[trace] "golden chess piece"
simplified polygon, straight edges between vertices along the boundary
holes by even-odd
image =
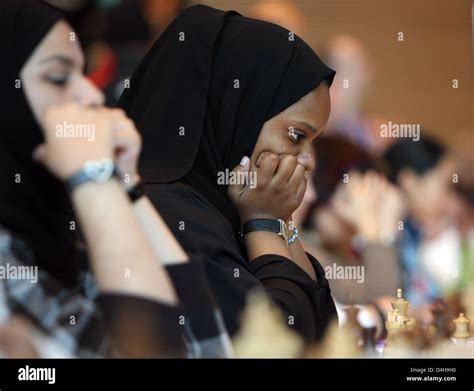
[[[457,318],[453,320],[455,327],[454,333],[451,336],[457,340],[466,340],[470,337],[469,326],[470,321],[469,320],[464,314],[465,313],[460,313],[458,317]]]
[[[416,325],[416,319],[408,317],[408,310],[410,307],[409,302],[403,297],[402,293],[402,289],[398,288],[397,291],[397,297],[396,301],[392,302],[391,304],[394,311],[391,312],[392,316],[391,317],[392,327],[396,329],[397,324],[399,331],[410,330],[414,329]],[[390,318],[390,312],[389,315]]]
[[[385,322],[385,326],[387,333],[387,337],[385,343],[385,351],[389,353],[390,348],[394,341],[396,336],[402,332],[414,330],[416,326],[416,322],[415,318],[411,318],[407,316],[409,307],[410,307],[409,302],[403,298],[402,289],[399,288],[396,295],[397,299],[391,303],[393,310],[388,313],[387,319]]]
[[[409,304],[407,300],[403,298],[402,293],[402,289],[398,288],[400,289],[397,289],[397,299],[396,301],[391,303],[393,309],[397,309],[400,316],[404,318],[407,316],[408,308],[409,308]]]

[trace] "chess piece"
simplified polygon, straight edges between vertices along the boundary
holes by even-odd
[[[397,291],[397,300],[391,303],[393,310],[388,313],[387,319],[385,323],[385,327],[387,331],[387,338],[385,342],[385,349],[387,350],[394,341],[397,335],[406,331],[410,331],[415,329],[416,325],[416,319],[408,317],[409,302],[403,298],[402,289],[398,288]]]
[[[451,340],[440,341],[429,354],[432,357],[441,358],[439,357],[456,358],[470,358],[474,357],[474,344],[470,344],[469,320],[462,311],[458,317],[450,322],[454,327],[454,331],[451,336]]]
[[[452,337],[458,341],[463,340],[461,341],[466,341],[470,336],[469,328],[469,324],[470,320],[465,317],[464,313],[460,313],[458,317],[457,318],[453,320],[453,322],[455,326],[455,330],[453,334],[452,333]]]
[[[400,289],[397,289],[397,299],[396,301],[391,303],[393,308],[398,310],[400,318],[401,317],[406,317],[408,312],[409,304],[407,300],[402,297],[402,289],[398,288]]]

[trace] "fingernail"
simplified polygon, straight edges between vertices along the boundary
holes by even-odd
[[[250,159],[246,156],[245,156],[241,159],[240,164],[242,166],[246,166],[248,164],[249,160]]]

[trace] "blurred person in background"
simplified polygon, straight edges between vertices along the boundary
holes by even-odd
[[[455,224],[460,237],[461,255],[461,265],[460,280],[453,291],[462,292],[473,286],[474,282],[474,172],[473,170],[474,164],[472,156],[467,157],[461,155],[457,162],[459,170],[459,180],[455,185],[455,189],[452,200],[452,207]]]
[[[459,228],[462,213],[470,208],[455,191],[454,183],[457,182],[457,171],[456,162],[445,146],[436,140],[424,135],[419,141],[403,139],[390,146],[384,154],[389,170],[389,178],[402,192],[407,209],[407,213],[404,220],[400,245],[400,256],[404,294],[411,304],[419,319],[427,323],[431,316],[429,309],[433,300],[440,297],[447,298],[457,290],[463,279],[472,269],[472,252],[469,260],[463,260],[462,237]]]
[[[304,198],[316,198],[316,202],[306,218],[305,226],[311,228],[303,232],[303,241],[317,256],[324,268],[333,270],[337,267],[364,267],[364,280],[359,282],[356,278],[330,279],[334,299],[343,304],[368,304],[385,295],[392,296],[400,284],[400,277],[396,247],[397,224],[404,212],[400,194],[383,176],[381,163],[360,147],[341,136],[322,137],[317,144],[317,164],[308,188],[314,187]],[[309,201],[303,200],[302,206],[305,210]],[[303,221],[295,221],[296,225],[301,225]],[[296,217],[301,218],[299,212]]]
[[[107,49],[103,54],[108,54],[109,60],[103,64],[106,68],[112,61],[113,69],[100,82],[100,87],[105,90],[107,104],[115,104],[118,100],[133,72],[152,44],[183,9],[189,5],[189,1],[185,0],[125,0],[118,6],[110,9],[107,13],[106,24],[102,44],[106,45]],[[103,69],[97,68],[96,73]]]
[[[304,40],[306,33],[306,23],[304,15],[296,5],[290,1],[286,0],[257,0],[248,10],[248,17],[266,21],[281,26],[303,38]]]
[[[105,92],[106,103],[110,105],[115,104],[126,86],[126,82],[130,77],[150,46],[174,19],[188,4],[187,0],[75,0],[69,2],[62,0],[47,0],[53,5],[65,11],[68,21],[75,29],[81,38],[81,42],[86,58],[86,72],[90,80],[99,88]]]
[[[380,136],[380,124],[384,121],[381,117],[368,114],[364,108],[365,101],[370,90],[375,76],[374,61],[361,41],[350,35],[336,35],[330,40],[326,50],[326,59],[337,72],[335,80],[335,88],[331,90],[331,100],[332,104],[331,113],[328,124],[328,130],[343,135],[353,142],[367,150],[375,152],[380,152],[389,140]]]

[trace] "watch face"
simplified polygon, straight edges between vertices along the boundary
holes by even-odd
[[[89,161],[85,162],[84,167],[84,172],[87,177],[94,181],[103,183],[110,179],[113,173],[114,169],[114,162],[110,159],[103,159],[99,161]]]

